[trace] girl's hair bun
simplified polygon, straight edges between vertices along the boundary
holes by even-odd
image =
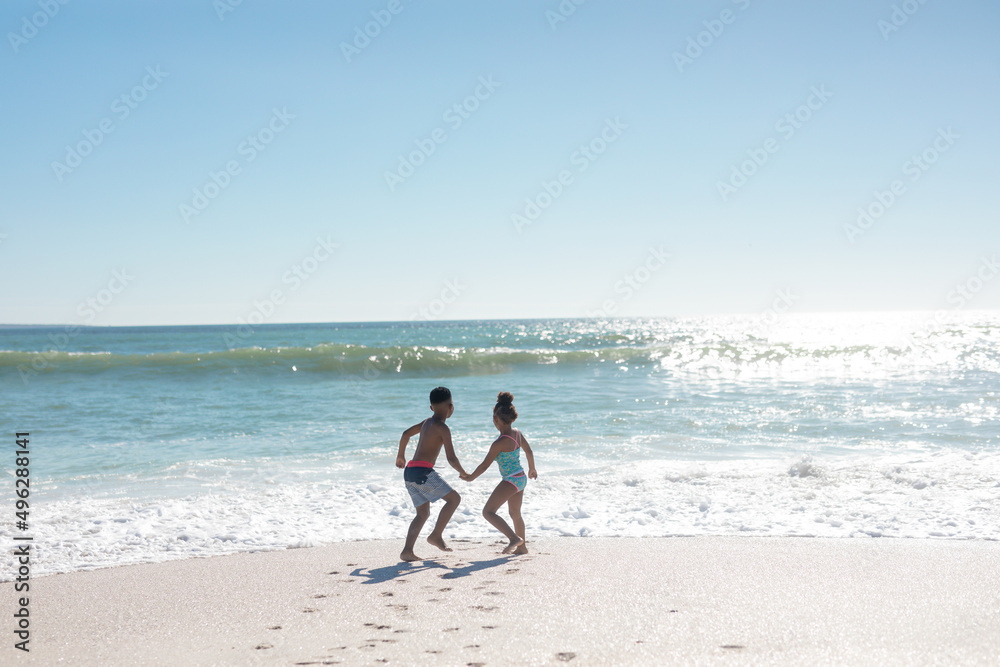
[[[518,415],[513,403],[513,395],[509,392],[499,392],[496,405],[494,409],[494,414],[503,421],[509,424],[516,420]]]

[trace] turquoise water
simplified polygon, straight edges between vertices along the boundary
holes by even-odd
[[[402,535],[412,511],[393,464],[400,431],[428,415],[427,394],[438,383],[451,387],[457,409],[450,423],[460,458],[467,469],[477,465],[494,436],[490,413],[497,391],[512,391],[522,417],[517,424],[534,443],[540,476],[526,491],[525,518],[534,535],[675,535],[679,534],[866,535],[995,539],[1000,535],[1000,318],[995,313],[791,315],[773,323],[746,316],[610,321],[578,320],[276,325],[254,327],[0,328],[0,384],[5,432],[32,432],[33,515],[43,572],[225,552]],[[442,473],[466,498],[451,528],[455,537],[492,535],[478,513],[495,480],[488,476],[468,487],[447,467]]]

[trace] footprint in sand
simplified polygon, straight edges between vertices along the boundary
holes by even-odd
[[[438,650],[426,650],[425,653],[434,654],[439,654],[442,652]]]
[[[426,601],[431,602],[441,602],[441,600],[439,599],[429,599]]]
[[[272,626],[267,628],[267,629],[272,630],[278,630],[282,629],[282,626],[278,625],[276,626]]]
[[[397,604],[387,604],[386,606],[390,607],[398,611],[405,611],[409,610],[407,605]]]
[[[444,588],[439,589],[439,592],[445,592],[450,591],[453,589],[449,587],[446,587]]]
[[[494,611],[499,607],[492,606],[488,606],[490,607],[479,605],[474,606],[470,606],[470,609],[473,609],[481,611]]]
[[[517,569],[510,569],[503,572],[506,574],[511,574],[519,572],[519,570]]]
[[[572,652],[562,652],[556,654],[557,660],[561,661],[566,662],[570,661],[576,657],[576,654]]]
[[[313,613],[319,611],[319,609],[313,608],[304,608],[301,613]]]
[[[468,664],[467,662],[467,667],[484,667],[486,663],[480,662],[469,662]]]
[[[503,592],[499,591],[489,591],[485,594],[488,595],[503,595]]]
[[[340,572],[338,571],[332,571],[327,574],[332,575],[340,574]]]
[[[728,644],[726,645],[722,645],[721,648],[726,649],[742,649],[746,647],[742,645],[738,645]]]
[[[457,627],[453,627],[455,628],[446,628],[442,631],[446,632],[457,631],[461,629]]]
[[[258,650],[266,649],[270,649],[273,648],[273,645],[267,643],[263,643],[256,646],[254,648]]]
[[[481,626],[483,630],[484,629],[495,629],[499,626],[494,626],[488,625],[490,626]]]
[[[312,596],[310,596],[314,599],[322,599],[328,597],[326,594],[316,594]]]
[[[467,649],[473,649],[478,648],[481,646],[479,645],[468,645],[462,648]]]
[[[386,591],[381,593],[381,596],[386,597],[391,597],[395,595],[391,592]]]

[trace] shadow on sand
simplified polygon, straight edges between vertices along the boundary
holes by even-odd
[[[453,579],[468,576],[479,571],[503,565],[509,563],[513,557],[508,555],[493,559],[482,561],[471,561],[469,565],[458,567],[450,567],[430,559],[421,561],[420,564],[409,562],[403,562],[383,567],[367,570],[363,568],[358,568],[351,572],[350,576],[363,578],[362,584],[377,584],[425,570],[441,569],[445,571],[441,576],[445,579]]]

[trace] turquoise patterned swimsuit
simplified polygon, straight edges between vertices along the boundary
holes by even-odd
[[[498,465],[503,481],[507,481],[516,487],[519,492],[525,489],[527,481],[527,477],[520,463],[519,457],[520,449],[519,434],[517,430],[514,431],[516,437],[512,437],[504,434],[500,437],[508,437],[515,441],[517,446],[512,452],[499,452],[496,457],[496,461]]]

